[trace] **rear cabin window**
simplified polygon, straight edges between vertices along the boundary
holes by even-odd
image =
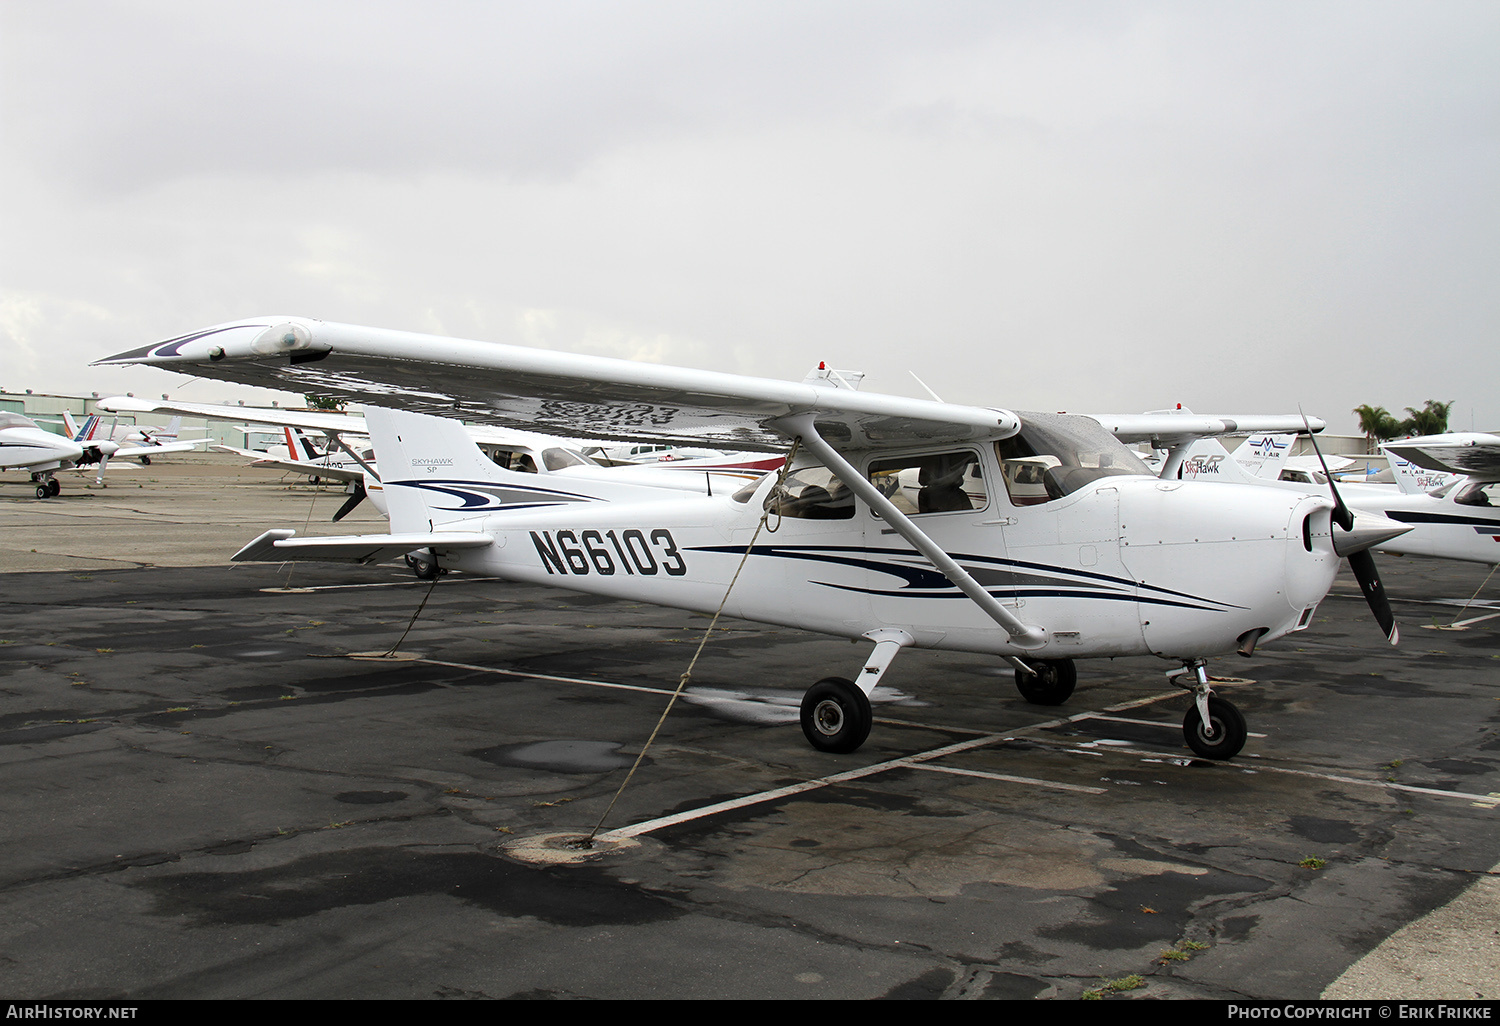
[[[869,479],[900,511],[908,515],[976,510],[983,509],[989,501],[978,452],[968,450],[950,452],[889,458],[871,462],[869,469]]]
[[[851,519],[854,514],[853,493],[828,470],[820,465],[809,465],[788,472],[784,479],[770,490],[764,508],[773,515],[797,519]]]

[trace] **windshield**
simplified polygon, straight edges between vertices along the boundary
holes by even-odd
[[[1473,482],[1459,492],[1454,498],[1454,502],[1462,505],[1488,507],[1500,505],[1500,483],[1494,482]]]
[[[543,463],[547,470],[554,471],[571,466],[598,466],[597,462],[581,453],[574,450],[553,447],[543,450],[542,455]]]
[[[1060,498],[1104,477],[1130,475],[1152,475],[1148,466],[1097,422],[1087,417],[1061,414],[1021,413],[1022,428],[1019,434],[995,443],[1007,489],[1014,505],[1033,505]]]
[[[8,412],[0,412],[0,428],[11,428],[15,427],[24,428],[36,428],[39,426],[35,422],[21,415]]]

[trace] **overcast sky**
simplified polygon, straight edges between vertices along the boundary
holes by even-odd
[[[1453,427],[1500,430],[1496,367],[1500,297],[1500,3],[1476,2],[828,2],[177,2],[3,0],[0,28],[0,387],[214,400],[246,391],[154,370],[89,369],[90,360],[214,323],[277,312],[797,380],[818,361],[867,372],[865,389],[922,396],[913,372],[946,400],[1021,409],[1135,412],[1181,403],[1204,413],[1292,412],[1300,404],[1344,434],[1357,430],[1351,407],[1455,400]]]

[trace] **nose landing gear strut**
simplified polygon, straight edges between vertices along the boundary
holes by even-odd
[[[1193,702],[1184,718],[1183,729],[1186,742],[1195,753],[1205,758],[1223,760],[1231,758],[1242,750],[1248,735],[1244,717],[1232,703],[1213,694],[1206,671],[1206,663],[1202,660],[1195,660],[1185,664],[1186,673],[1173,678],[1176,683],[1193,693]]]

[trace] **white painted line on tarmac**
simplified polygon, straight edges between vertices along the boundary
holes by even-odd
[[[598,836],[610,839],[633,837],[716,814],[780,799],[784,797],[877,775],[893,769],[915,768],[918,764],[994,743],[1004,739],[999,735],[989,735],[956,743],[911,756],[906,756],[772,790],[760,792],[605,832]]]
[[[672,695],[675,689],[626,684],[589,679],[575,678],[448,661],[423,658],[417,661],[430,664],[493,674],[540,680],[583,685],[602,688],[635,691],[666,696]]]
[[[1168,721],[1146,720],[1133,718],[1101,715],[1095,715],[1082,718],[1133,725],[1156,727],[1180,733],[1182,724]],[[1248,732],[1248,736],[1253,737],[1264,738],[1269,736],[1263,733]]]
[[[1109,789],[1084,785],[1070,784],[1014,775],[932,765],[914,765],[912,769],[962,776],[969,776],[998,781],[1087,794],[1104,794]]]
[[[302,587],[296,588],[300,592],[312,592],[333,591],[410,586],[431,586],[431,582],[418,580],[414,576],[389,582],[359,583]],[[501,581],[499,577],[480,577],[466,575],[444,582],[445,586],[454,584]]]
[[[884,773],[896,769],[920,769],[1026,785],[1092,793],[1105,793],[1089,787],[995,773],[925,765],[949,755],[1011,740],[1026,740],[1082,755],[1098,755],[1100,750],[1077,743],[1027,736],[1034,732],[1089,719],[1113,720],[1157,726],[1171,725],[1106,715],[1123,712],[1182,695],[1174,690],[1038,723],[1010,731],[986,734],[929,751],[730,800],[604,832],[598,836],[617,839],[639,836],[694,820]],[[1275,773],[1301,776],[1358,786],[1462,800],[1492,811],[1500,802],[1495,796],[1452,791],[1273,766],[1257,760],[1252,764],[1222,764],[1227,768],[1250,772]],[[674,692],[669,689],[536,673],[424,658],[425,663],[478,672],[669,696]],[[1200,760],[1195,756],[1112,745],[1107,751],[1181,765]],[[897,719],[883,719],[876,721],[894,725],[959,732],[965,728],[925,725]]]

